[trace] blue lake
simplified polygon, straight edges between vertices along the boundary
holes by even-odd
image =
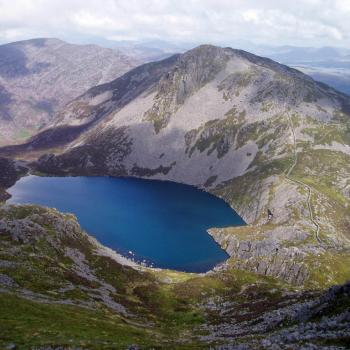
[[[61,211],[74,213],[78,218],[81,225],[88,233],[96,237],[100,242],[125,256],[140,261],[146,260],[147,264],[159,267],[191,272],[205,272],[226,259],[227,255],[211,237],[206,231],[208,228],[240,225],[244,225],[244,221],[224,201],[194,187],[171,182],[143,180],[130,178],[94,177],[48,177],[28,176],[21,179],[8,191],[12,196],[8,203],[16,204],[31,203],[56,208]]]

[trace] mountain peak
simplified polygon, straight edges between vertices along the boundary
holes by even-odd
[[[298,108],[304,111],[309,108],[306,103],[313,103],[323,98],[331,104],[333,109],[334,104],[331,100],[335,98],[340,105],[345,105],[344,96],[332,89],[315,81],[308,76],[296,70],[278,63],[270,59],[258,56],[245,51],[205,44],[194,48],[182,54],[174,55],[164,60],[145,64],[138,67],[112,82],[94,87],[88,91],[76,101],[72,101],[60,114],[56,120],[59,125],[70,124],[83,124],[87,121],[96,120],[102,118],[112,110],[122,108],[141,95],[155,93],[153,104],[148,110],[144,111],[144,119],[152,122],[157,133],[167,125],[181,107],[186,105],[186,101],[199,93],[201,99],[215,100],[215,104],[231,104],[243,110],[253,110],[255,115],[257,110],[266,110],[265,105],[271,105],[270,115],[274,109],[276,114],[287,106],[291,109]],[[265,113],[258,113],[254,118],[266,118]],[[94,107],[90,105],[90,99],[94,99]],[[214,116],[221,114],[221,112],[213,111]],[[82,103],[90,106],[81,108]],[[314,114],[321,115],[320,110]],[[193,114],[197,113],[194,109]]]
[[[197,58],[198,59],[199,58],[203,61],[205,60],[209,62],[211,61],[224,59],[228,55],[229,51],[228,50],[221,47],[207,44],[202,44],[188,51],[187,51],[181,55],[183,61],[184,60],[189,60]]]

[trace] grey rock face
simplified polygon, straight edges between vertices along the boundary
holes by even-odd
[[[75,276],[74,283],[70,282],[66,285],[60,285],[60,291],[61,295],[77,286],[79,281],[85,285],[85,290],[92,300],[98,301],[114,312],[127,316],[131,315],[126,308],[115,300],[116,288],[101,277],[86,256],[88,251],[90,255],[106,257],[117,264],[136,265],[116,253],[112,253],[81,229],[75,217],[69,214],[62,214],[54,209],[48,209],[32,206],[22,206],[2,205],[0,209],[0,239],[4,238],[10,242],[1,244],[1,251],[11,249],[18,254],[22,247],[32,247],[31,257],[43,256],[49,258],[40,246],[40,242],[45,245],[45,249],[53,250],[59,256],[71,261],[69,273],[65,270],[70,276]],[[12,264],[5,260],[0,259],[2,268],[8,268],[9,275],[0,272],[0,292],[14,291],[25,297],[34,300],[48,300],[47,296],[21,287],[11,276],[12,271],[26,269],[28,265],[28,256],[19,264]],[[84,306],[93,307],[92,301],[88,302],[85,300]],[[73,301],[61,300],[62,303],[71,303]]]
[[[4,190],[13,185],[21,175],[23,175],[29,170],[22,163],[14,161],[10,159],[0,157],[0,202],[1,202],[9,198],[9,194]]]
[[[234,260],[234,266],[237,268],[251,271],[259,274],[272,276],[280,278],[292,284],[301,285],[305,282],[309,274],[307,268],[302,262],[308,254],[315,254],[322,251],[319,247],[307,246],[303,246],[297,247],[293,246],[289,247],[284,245],[285,242],[292,242],[293,244],[304,241],[308,236],[307,233],[292,227],[286,227],[282,226],[265,232],[256,239],[253,240],[249,237],[243,239],[233,233],[229,233],[224,229],[212,229],[208,231],[213,237]]]
[[[347,301],[350,295],[350,283],[331,288],[320,296],[311,298],[310,300],[304,302],[296,301],[290,301],[288,306],[283,307],[279,307],[275,310],[252,322],[238,322],[234,324],[217,325],[213,330],[215,329],[215,337],[222,339],[232,337],[230,344],[215,347],[212,349],[223,350],[268,349],[281,349],[285,350],[290,349],[296,350],[309,349],[307,350],[315,349],[334,350],[347,349],[346,343],[350,335],[350,313]],[[339,312],[336,310],[343,305],[343,310]],[[233,340],[241,338],[238,344]],[[241,337],[246,337],[245,342]]]
[[[0,273],[0,286],[3,287],[8,288],[12,288],[16,286],[16,284],[14,280],[10,277],[4,274]]]

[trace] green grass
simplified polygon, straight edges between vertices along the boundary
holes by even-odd
[[[350,280],[350,256],[348,252],[342,252],[330,251],[324,253],[317,256],[313,255],[309,255],[305,260],[304,258],[304,263],[308,265],[310,273],[310,277],[305,287],[308,288],[312,288],[323,289],[328,288],[334,285],[342,284]]]
[[[314,215],[319,216],[327,225],[331,224],[338,234],[342,234],[350,238],[350,225],[349,227],[350,213],[348,208],[350,201],[342,190],[346,187],[350,185],[350,157],[344,153],[321,149],[319,150],[314,150],[304,146],[304,150],[298,154],[298,161],[296,166],[291,174],[291,177],[308,185],[312,188],[313,195],[311,199]],[[328,234],[329,228],[326,227],[321,230],[323,234]]]
[[[0,294],[0,346],[4,346],[9,343],[15,343],[18,349],[27,349],[34,346],[54,345],[77,346],[87,347],[91,349],[122,349],[131,344],[137,344],[145,346],[157,346],[160,342],[161,336],[156,332],[129,325],[122,319],[117,316],[102,310],[91,310],[69,305],[59,305],[39,303],[23,299],[11,294]]]
[[[341,144],[350,145],[350,121],[349,116],[339,113],[335,113],[333,120],[329,123],[321,122],[315,120],[307,119],[310,127],[304,128],[302,132],[308,135],[313,137],[315,145],[330,145],[334,142],[337,142]]]
[[[168,338],[179,337],[185,332],[191,331],[195,326],[204,322],[203,312],[196,305],[185,302],[173,292],[173,283],[192,278],[192,274],[179,273],[172,271],[157,271],[147,270],[143,272],[121,265],[111,258],[94,254],[95,247],[77,225],[73,237],[64,231],[64,221],[71,221],[76,224],[76,219],[71,215],[61,214],[54,210],[31,206],[16,206],[7,211],[0,211],[0,216],[5,216],[11,220],[27,218],[38,221],[41,227],[45,229],[45,238],[39,238],[33,231],[32,236],[28,241],[13,242],[7,233],[0,235],[0,259],[17,263],[16,268],[4,266],[0,268],[0,272],[11,277],[20,287],[44,295],[51,301],[68,300],[78,305],[82,302],[90,302],[102,312],[109,313],[108,309],[98,298],[100,293],[97,288],[103,283],[108,283],[117,290],[109,295],[113,300],[125,306],[141,324],[152,322],[159,333],[166,334]],[[64,254],[66,247],[77,250],[85,256],[85,261],[98,280],[89,280],[77,274],[73,267],[73,261]],[[64,292],[59,291],[65,286],[73,284],[74,289]],[[170,279],[171,283],[165,283],[162,281]],[[62,227],[59,231],[55,231],[55,227]],[[34,213],[42,215],[33,218]]]
[[[32,206],[15,206],[8,210],[0,209],[0,217],[5,217],[9,220],[14,219],[30,218],[45,230],[45,236],[36,237],[36,232],[27,242],[13,242],[7,233],[0,235],[0,259],[18,263],[15,267],[1,267],[0,272],[12,277],[21,287],[44,295],[48,302],[41,303],[24,299],[13,294],[0,294],[0,348],[14,341],[19,349],[48,345],[78,346],[91,349],[124,349],[131,344],[138,344],[144,349],[202,349],[203,345],[196,338],[202,331],[198,327],[207,322],[223,322],[222,315],[214,312],[209,315],[204,306],[211,298],[220,298],[222,302],[233,302],[238,311],[241,307],[248,310],[252,319],[256,318],[265,311],[275,307],[283,298],[283,291],[294,289],[277,279],[237,269],[233,257],[228,262],[229,270],[205,275],[190,274],[172,271],[147,269],[140,271],[119,264],[111,258],[96,255],[94,251],[95,247],[80,229],[74,216],[60,213],[54,210]],[[346,265],[350,266],[349,256],[345,253],[340,256],[330,255],[318,260],[325,274],[320,273],[312,255],[306,262],[311,268],[311,278],[318,283],[309,284],[310,289],[344,281],[349,277]],[[78,275],[74,270],[72,260],[63,254],[66,247],[79,250],[85,257],[85,261],[99,281],[90,281]],[[270,175],[278,173],[285,169],[291,160],[287,158],[263,164],[258,170],[249,173],[248,181],[260,181]],[[115,287],[116,291],[109,294],[111,298],[125,307],[132,316],[123,316],[112,311],[98,299],[100,283],[107,283]],[[229,182],[226,186],[233,191],[247,190],[252,183],[241,181],[235,183]],[[259,238],[252,233],[257,230],[249,227],[237,228],[240,237]],[[74,227],[74,235],[63,230],[68,222]],[[73,289],[63,292],[59,289],[73,283]],[[82,302],[92,303],[94,309],[83,308]],[[260,229],[264,230],[273,228],[272,223]],[[56,304],[69,301],[75,305]]]
[[[187,146],[187,151],[190,157],[196,149],[201,153],[207,150],[207,155],[209,155],[216,150],[218,158],[223,157],[228,152],[236,134],[240,126],[243,125],[246,113],[245,110],[239,112],[235,106],[225,114],[226,118],[224,119],[213,119],[197,129],[194,129],[185,134],[188,141]],[[191,142],[195,139],[196,140],[192,145]]]
[[[291,156],[289,157],[282,158],[271,161],[265,161],[262,163],[254,162],[252,163],[258,167],[253,171],[251,171],[242,176],[230,180],[218,186],[211,192],[223,199],[231,205],[237,210],[247,207],[252,203],[253,203],[262,184],[263,180],[273,175],[280,175],[291,165],[293,160]],[[260,152],[257,156],[261,157]]]
[[[311,185],[315,186],[315,188],[329,197],[343,204],[344,204],[348,201],[341,192],[341,189],[339,184],[339,177],[346,179],[350,174],[350,157],[344,153],[327,150],[313,150],[309,149],[304,152],[299,153],[297,165],[294,169],[292,175],[296,176]],[[348,182],[350,185],[350,177]]]
[[[16,141],[22,141],[29,138],[30,137],[34,134],[33,131],[31,131],[27,129],[21,129],[17,131],[14,137],[15,137]]]

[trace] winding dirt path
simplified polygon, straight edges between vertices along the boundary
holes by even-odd
[[[322,244],[322,242],[319,235],[320,230],[320,226],[314,217],[311,204],[312,191],[311,187],[307,184],[303,183],[302,181],[296,180],[289,176],[294,169],[297,163],[298,159],[297,147],[296,138],[295,132],[292,120],[288,112],[287,111],[287,116],[291,131],[292,131],[293,139],[293,145],[294,161],[290,168],[286,171],[286,178],[293,182],[298,184],[302,186],[307,189],[308,192],[307,203],[309,214],[310,221],[314,224],[315,228],[315,237],[320,244]]]

